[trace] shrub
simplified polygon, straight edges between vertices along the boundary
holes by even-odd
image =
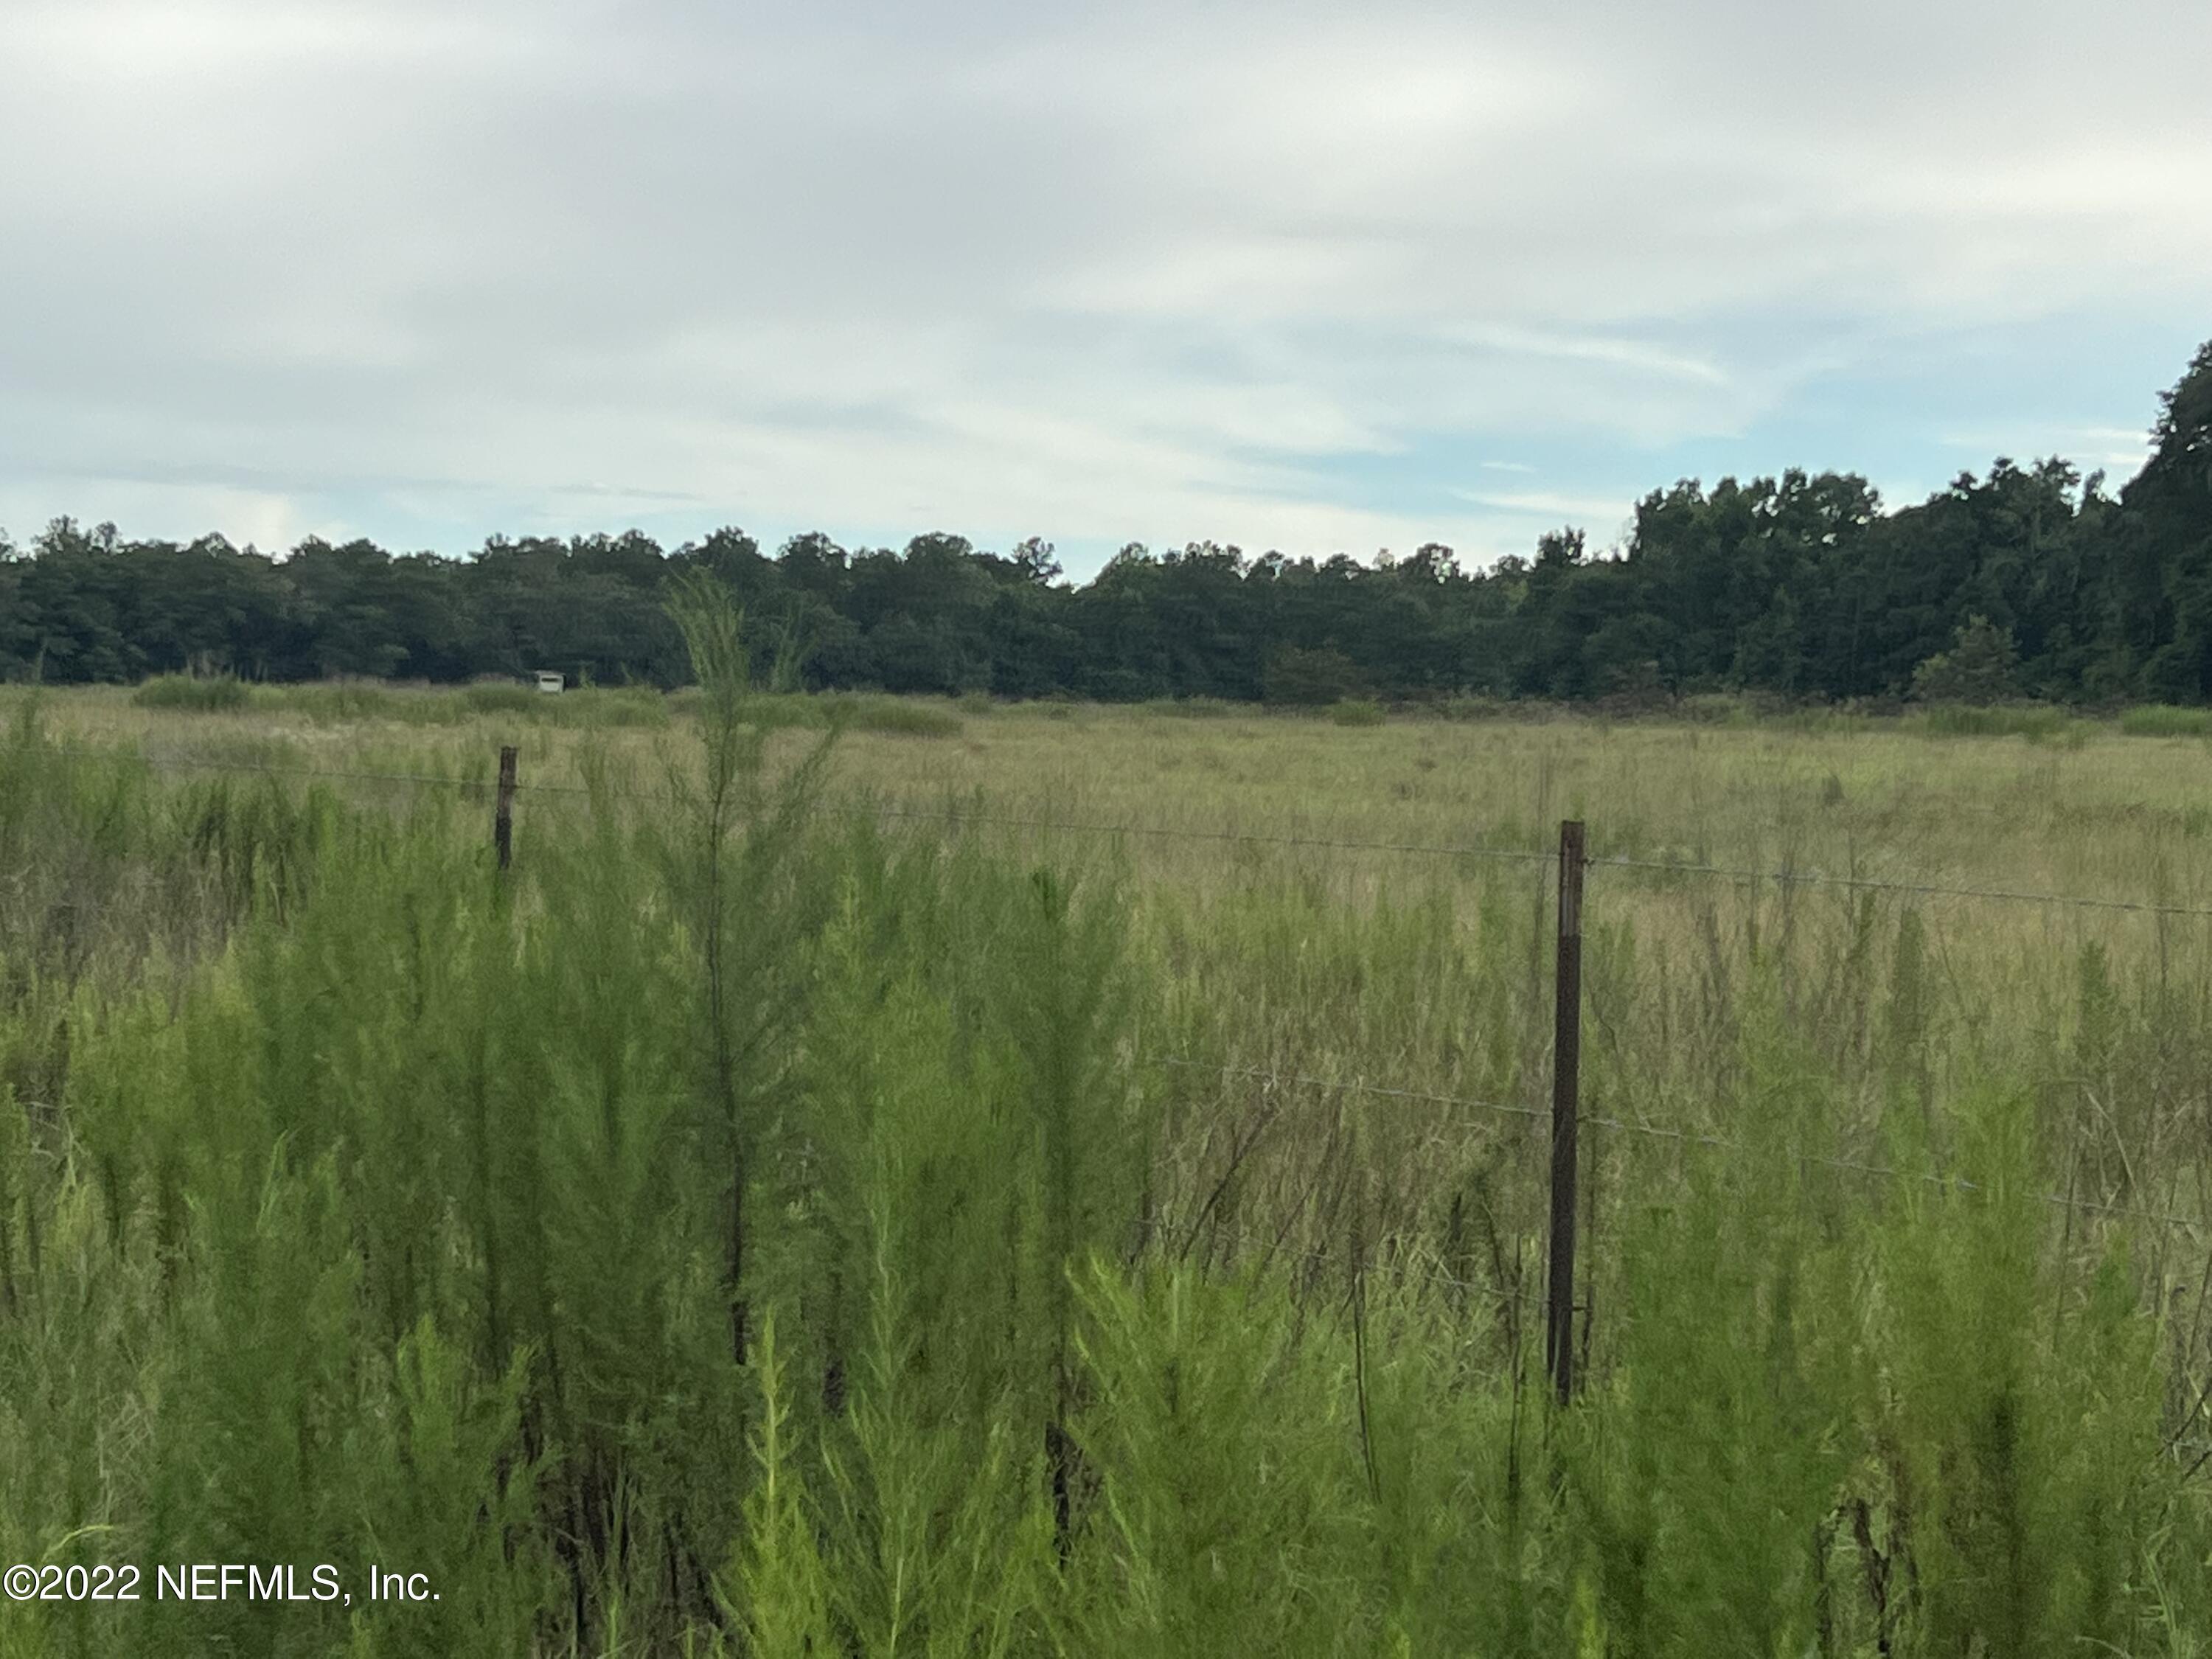
[[[1953,648],[1926,659],[1913,671],[1912,682],[1913,696],[1924,702],[1996,703],[2015,694],[2018,654],[2010,629],[1996,627],[1986,617],[1975,615],[1956,630]]]

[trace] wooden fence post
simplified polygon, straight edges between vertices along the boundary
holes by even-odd
[[[516,787],[517,750],[514,745],[503,745],[500,751],[498,784],[495,815],[494,835],[497,866],[503,871],[510,867],[512,848],[512,813],[514,795]]]
[[[1547,1291],[1547,1359],[1558,1402],[1566,1404],[1574,1389],[1573,1327],[1578,1141],[1582,896],[1584,859],[1584,824],[1567,819],[1560,829],[1551,1183],[1550,1246]]]

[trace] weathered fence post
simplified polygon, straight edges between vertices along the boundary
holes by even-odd
[[[494,830],[497,867],[507,870],[511,864],[513,799],[516,787],[517,749],[513,745],[505,745],[501,748]]]
[[[1560,829],[1551,1180],[1550,1248],[1547,1286],[1547,1358],[1558,1401],[1564,1406],[1571,1396],[1574,1382],[1573,1333],[1578,1141],[1582,894],[1584,862],[1584,826],[1581,821],[1566,820]]]

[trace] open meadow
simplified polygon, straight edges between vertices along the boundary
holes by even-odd
[[[2183,711],[1767,716],[1718,702],[1638,720],[1486,707],[1425,714],[753,696],[714,615],[689,619],[704,690],[533,694],[335,685],[0,694],[0,1565],[143,1566],[140,1601],[34,1599],[0,1607],[0,1653],[1763,1656],[2202,1655],[2212,1601],[2212,726]],[[1553,1406],[1543,1356],[1557,837],[1566,818],[1587,824],[1577,1398]],[[156,1563],[295,1564],[302,1601],[158,1601]],[[519,750],[511,869],[495,866],[492,787],[502,744]],[[367,1602],[369,1565],[422,1577],[436,1601]]]

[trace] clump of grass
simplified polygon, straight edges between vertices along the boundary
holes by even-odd
[[[2160,737],[2202,737],[2212,734],[2212,708],[2179,707],[2166,705],[2148,705],[2128,708],[2122,713],[2118,725],[2122,734],[2131,736]]]
[[[564,692],[556,697],[539,692],[533,688],[510,682],[480,682],[471,684],[460,693],[461,705],[471,713],[537,715],[541,707],[566,702],[572,694]]]
[[[1808,736],[1849,732],[1863,728],[1864,718],[1858,711],[1832,704],[1820,703],[1784,708],[1764,714],[1756,713],[1746,724],[1753,727],[1767,726]]]
[[[319,725],[341,725],[377,720],[416,726],[451,726],[464,723],[476,713],[470,704],[467,693],[396,687],[380,682],[362,680],[337,680],[310,684],[255,687],[254,705],[273,711],[296,714]]]
[[[661,728],[670,724],[671,714],[668,699],[652,687],[634,686],[616,688],[585,687],[565,692],[556,697],[532,693],[534,716],[563,726],[585,728]]]
[[[1385,710],[1380,702],[1371,699],[1343,699],[1332,705],[1328,712],[1331,723],[1340,726],[1367,727],[1383,725],[1386,720]]]
[[[1744,697],[1735,694],[1718,692],[1697,692],[1683,696],[1675,702],[1672,712],[1674,718],[1682,721],[1704,725],[1741,726],[1754,723],[1758,712]]]
[[[960,715],[945,708],[926,702],[873,693],[841,692],[813,693],[764,690],[753,693],[748,702],[748,720],[765,729],[828,731],[831,729],[928,738],[957,737],[965,728]],[[703,705],[696,687],[672,693],[665,704],[670,714],[687,718],[697,716]]]
[[[1164,718],[1193,720],[1214,720],[1230,717],[1241,712],[1237,705],[1222,699],[1203,696],[1154,699],[1139,705],[1142,714]]]
[[[779,730],[825,730],[831,725],[833,698],[792,691],[763,691],[751,699],[749,717],[765,728]],[[696,702],[685,702],[682,712],[698,713]]]
[[[518,684],[484,680],[458,689],[394,685],[378,681],[341,681],[251,688],[252,706],[271,712],[296,714],[323,726],[378,721],[425,727],[455,726],[479,718],[576,729],[665,726],[671,717],[671,702],[649,687],[579,687],[554,696]]]
[[[232,675],[199,676],[169,674],[150,678],[136,689],[131,700],[135,706],[148,708],[200,713],[236,712],[248,707],[248,687]]]
[[[2075,721],[2068,710],[2045,705],[1978,706],[1941,703],[1929,705],[1905,718],[1905,729],[1943,738],[2017,736],[2033,741],[2047,741],[2062,737]]]
[[[961,718],[948,709],[915,700],[868,693],[830,693],[817,700],[828,722],[848,730],[888,735],[927,738],[957,737],[964,728]]]
[[[1528,711],[1500,697],[1480,694],[1455,693],[1431,704],[1431,708],[1437,717],[1453,721],[1484,721],[1501,720],[1517,713],[1525,714]]]

